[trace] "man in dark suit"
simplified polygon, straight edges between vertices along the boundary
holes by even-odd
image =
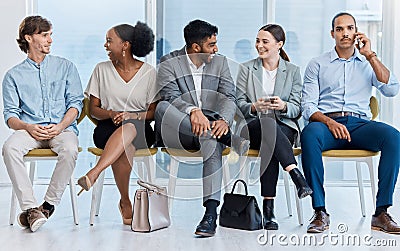
[[[206,209],[204,217],[196,229],[195,234],[209,237],[215,234],[217,214],[216,210],[219,204],[222,179],[221,167],[222,163],[222,152],[225,145],[231,146],[240,155],[247,151],[249,147],[249,141],[230,134],[230,129],[236,109],[236,102],[234,84],[228,66],[227,60],[224,56],[216,55],[218,48],[216,44],[218,28],[202,20],[193,20],[184,29],[184,34],[186,46],[180,50],[174,51],[161,58],[157,78],[160,89],[161,101],[157,106],[155,115],[157,136],[159,144],[161,137],[165,146],[175,148],[200,150],[203,158],[203,205]]]

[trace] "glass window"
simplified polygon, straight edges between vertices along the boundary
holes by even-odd
[[[256,36],[259,28],[263,25],[264,10],[263,5],[265,1],[261,0],[206,0],[195,2],[196,1],[173,0],[158,0],[157,5],[157,59],[173,50],[181,49],[185,45],[183,33],[184,27],[191,21],[197,19],[204,20],[218,27],[218,35],[217,37],[219,52],[227,57],[233,79],[236,79],[238,63],[244,62],[257,56],[254,45]],[[201,177],[201,167],[198,165],[180,164],[185,166],[185,168],[180,168],[179,177],[191,178],[196,177]],[[168,156],[159,156],[158,163],[168,163]]]
[[[50,20],[53,25],[53,42],[51,54],[61,56],[66,58],[73,62],[77,67],[81,78],[83,90],[85,89],[93,69],[97,63],[108,60],[107,54],[104,48],[105,39],[105,35],[108,29],[118,24],[127,23],[134,25],[139,20],[145,22],[145,1],[116,0],[112,1],[105,1],[87,0],[83,2],[76,0],[63,1],[41,0],[37,0],[38,12]],[[94,126],[88,119],[84,119],[79,126],[80,134],[79,136],[80,146],[84,149],[79,155],[75,173],[76,178],[82,175],[95,163],[95,157],[86,152],[87,147],[94,146],[92,137]],[[44,168],[39,168],[38,176],[43,177],[49,177],[49,172]],[[54,162],[49,162],[50,167],[54,165]],[[110,176],[110,171],[107,171],[107,176]]]
[[[382,1],[350,0],[327,1],[311,0],[280,0],[276,2],[276,23],[280,24],[284,27],[287,36],[287,40],[284,47],[292,62],[300,66],[302,75],[309,61],[313,58],[325,52],[332,50],[335,44],[334,39],[330,36],[332,18],[339,12],[348,12],[355,17],[359,31],[365,33],[371,40],[372,49],[380,55],[381,51],[382,25]],[[327,164],[326,173],[326,180],[352,180],[356,179],[355,164],[350,162],[333,162]],[[368,172],[366,168],[363,172],[367,177]]]
[[[195,19],[202,19],[218,27],[218,43],[219,53],[228,57],[231,66],[232,76],[236,77],[235,68],[235,62],[244,62],[256,57],[256,52],[254,47],[254,43],[258,30],[263,25],[263,0],[238,0],[234,1],[224,0],[204,0],[199,2],[178,0],[169,0],[167,1],[158,1],[157,26],[158,44],[157,59],[172,50],[181,49],[184,45],[183,28],[191,21]]]
[[[188,22],[194,19],[203,19],[219,27],[218,42],[219,52],[229,58],[233,78],[236,78],[237,63],[244,62],[257,56],[254,43],[258,29],[264,24],[267,0],[204,0],[200,2],[177,0],[157,0],[156,23],[156,53],[157,59],[173,50],[184,47],[183,28]],[[133,24],[138,20],[145,21],[145,1],[118,0],[111,2],[105,2],[89,0],[83,4],[78,0],[64,1],[38,0],[38,12],[51,20],[54,26],[54,43],[52,47],[52,54],[66,57],[76,64],[81,75],[83,89],[87,84],[91,72],[96,64],[107,59],[103,45],[106,30],[116,24],[125,22]],[[381,55],[382,21],[382,0],[341,0],[333,1],[307,0],[280,0],[274,1],[275,11],[275,22],[283,26],[286,32],[287,38],[285,48],[292,62],[300,66],[303,75],[306,66],[310,59],[332,49],[334,45],[334,41],[330,35],[332,17],[338,12],[347,11],[355,16],[360,31],[366,33],[371,40],[373,50]],[[93,126],[87,119],[80,126],[80,145],[85,149],[93,144],[92,138]],[[335,180],[354,179],[353,168],[335,168],[327,168],[327,178]],[[83,174],[94,162],[94,158],[85,151],[79,155],[76,176]],[[64,13],[73,13],[68,16]]]
[[[311,1],[303,0],[280,0],[276,2],[276,23],[281,24],[286,31],[287,39],[285,46],[287,52],[292,62],[300,66],[303,73],[308,63],[312,58],[332,49],[334,46],[334,39],[330,36],[332,18],[339,12],[348,12],[354,16],[357,22],[358,30],[366,34],[371,40],[373,49],[379,54],[381,49],[382,13],[382,1],[349,0],[327,1],[321,1],[315,0]],[[313,12],[313,15],[308,14]]]

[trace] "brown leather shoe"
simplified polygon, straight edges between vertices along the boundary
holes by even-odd
[[[55,210],[54,206],[51,210],[44,209],[43,203],[42,205],[37,208],[45,215],[47,219],[50,218],[50,215],[51,217],[54,212]]]
[[[27,210],[27,220],[30,226],[31,231],[34,232],[38,230],[47,220],[46,216],[37,208],[31,208]]]
[[[382,212],[379,216],[375,217],[376,216],[372,216],[371,223],[371,229],[373,230],[382,231],[391,234],[400,234],[400,227],[387,212]]]
[[[27,215],[28,215],[27,211],[22,211],[19,215],[18,213],[17,220],[18,224],[23,228],[26,228],[30,227],[29,223],[27,219]]]
[[[329,214],[328,214],[323,211],[315,211],[311,221],[307,228],[307,233],[321,233],[328,229],[329,229],[330,220],[329,218]]]

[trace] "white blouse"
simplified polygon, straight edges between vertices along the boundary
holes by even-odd
[[[91,95],[101,100],[101,108],[108,110],[121,111],[143,111],[147,110],[150,104],[160,99],[156,81],[156,71],[154,67],[147,63],[143,63],[143,64],[133,78],[129,82],[125,82],[118,73],[111,61],[106,61],[97,64],[92,74],[85,92],[85,96],[88,97]]]
[[[268,70],[264,68],[263,75],[263,96],[272,96],[274,92],[275,82],[276,80],[277,68],[271,71]]]

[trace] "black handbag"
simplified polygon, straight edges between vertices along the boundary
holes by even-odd
[[[247,230],[257,230],[262,229],[262,217],[261,212],[258,206],[256,198],[248,195],[247,185],[244,180],[238,179],[234,184],[231,193],[224,193],[224,201],[220,211],[219,222],[220,226],[238,229]],[[233,193],[238,182],[240,182],[244,184],[246,195]]]

